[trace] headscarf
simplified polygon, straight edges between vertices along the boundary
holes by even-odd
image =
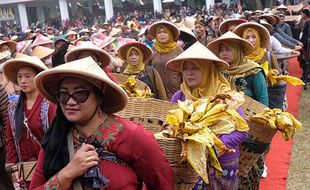
[[[230,87],[228,81],[223,77],[225,76],[221,75],[216,66],[212,63],[206,63],[205,61],[201,60],[194,60],[190,62],[194,64],[198,67],[198,68],[203,74],[203,79],[199,86],[194,89],[190,89],[188,85],[184,79],[183,83],[181,85],[181,89],[187,99],[194,100],[196,100],[200,98],[205,97],[215,96],[215,95],[220,93],[224,93],[230,90]]]
[[[256,41],[255,47],[251,54],[250,54],[245,57],[256,62],[260,62],[265,54],[266,53],[266,49],[261,47],[261,38],[257,30],[252,28],[248,28],[243,32],[242,37],[242,38],[246,39],[246,35],[250,32],[253,32],[257,40]]]
[[[144,70],[145,66],[145,64],[143,62],[143,54],[141,49],[136,47],[130,47],[128,51],[127,52],[126,56],[127,62],[128,63],[123,73],[129,75],[135,75],[139,73],[143,70]],[[139,54],[139,63],[137,65],[133,66],[130,62],[130,61],[129,57],[132,50],[136,50]]]
[[[243,56],[242,46],[241,48],[240,44],[234,43],[227,43],[223,44],[226,45],[232,52],[234,58],[233,63],[231,63],[229,68],[223,72],[227,75],[227,79],[230,84],[232,90],[237,90],[235,84],[235,79],[248,76],[253,75],[257,73],[263,69],[255,62]]]
[[[163,25],[161,25],[157,28],[156,33],[155,39],[156,38],[154,45],[154,49],[155,48],[157,52],[162,53],[168,53],[172,51],[178,47],[176,42],[174,40],[173,35],[170,29],[167,27]],[[163,28],[168,35],[168,42],[164,43],[164,44],[159,42],[157,39],[158,36],[157,35],[160,29],[161,29]]]

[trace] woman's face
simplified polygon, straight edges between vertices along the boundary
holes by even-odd
[[[198,37],[202,37],[206,34],[205,27],[200,24],[197,23],[195,26],[195,33],[197,36]]]
[[[255,35],[252,31],[249,31],[245,38],[245,39],[251,43],[255,48],[256,46],[257,39]]]
[[[186,82],[190,89],[191,88],[195,88],[199,86],[203,79],[203,74],[196,65],[190,62],[185,62],[183,65],[183,78]]]
[[[2,52],[2,53],[6,51],[10,51],[10,49],[8,45],[6,44],[4,44],[0,46],[0,52]]]
[[[157,39],[160,43],[164,43],[168,42],[169,38],[169,36],[165,29],[163,28],[162,28],[158,31],[157,35]]]
[[[221,44],[219,47],[219,58],[225,61],[230,64],[233,63],[234,59],[233,53],[229,47],[225,44]]]
[[[89,121],[96,110],[96,108],[100,109],[100,105],[98,108],[99,98],[95,95],[94,91],[94,87],[89,83],[83,80],[75,78],[65,78],[60,85],[59,92],[59,97],[67,97],[71,95],[71,96],[67,102],[60,102],[60,105],[63,112],[66,118],[71,122],[81,125],[85,125],[86,124],[84,123]],[[82,103],[78,103],[72,96],[72,95],[77,97],[87,99]]]
[[[30,93],[36,90],[34,82],[35,77],[37,73],[30,67],[24,66],[20,68],[19,67],[17,74],[17,81],[18,85],[24,93]]]
[[[130,51],[129,56],[129,64],[134,65],[132,66],[137,66],[139,64],[139,60],[140,56],[138,51],[134,49]]]
[[[133,66],[135,66],[139,64],[139,60],[140,56],[139,52],[136,50],[134,49],[130,51],[129,56],[129,64]]]

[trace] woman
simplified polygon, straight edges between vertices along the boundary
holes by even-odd
[[[253,22],[244,23],[236,27],[234,31],[236,34],[252,43],[255,47],[251,54],[247,55],[246,57],[260,64],[263,69],[266,76],[268,76],[269,70],[274,69],[281,73],[276,57],[273,53],[267,52],[266,47],[269,45],[270,37],[268,30],[263,26],[257,23]],[[282,84],[275,86],[271,86],[270,82],[271,81],[267,80],[268,87],[269,105],[270,108],[276,108],[283,109],[283,105],[285,94],[286,89],[286,85]]]
[[[257,63],[245,57],[252,52],[254,48],[252,44],[233,33],[229,31],[217,39],[206,46],[216,55],[221,59],[225,61],[229,64],[229,68],[224,71],[226,77],[232,89],[238,91],[242,91],[248,96],[259,102],[260,102],[268,106],[268,96],[266,80],[262,69]]]
[[[158,71],[162,80],[167,94],[167,98],[170,100],[174,93],[180,89],[181,80],[181,76],[176,72],[167,69],[165,66],[168,61],[174,58],[184,51],[179,47],[176,42],[179,36],[180,32],[177,27],[173,24],[169,22],[165,21],[159,21],[152,24],[150,28],[150,35],[156,40],[153,47],[154,55],[151,61],[151,65]]]
[[[152,92],[155,96],[155,98],[163,100],[167,100],[166,92],[159,74],[152,66],[146,66],[145,62],[146,63],[149,61],[153,54],[152,50],[145,45],[145,44],[138,42],[130,42],[118,48],[118,54],[119,56],[123,61],[127,63],[127,65],[124,71],[123,70],[123,74],[131,76],[131,75],[135,75],[137,79],[141,80],[143,82],[148,85]]]
[[[10,100],[10,103],[8,107],[8,115],[6,133],[7,163],[17,163],[37,160],[41,144],[44,134],[49,126],[55,115],[56,107],[41,96],[35,87],[34,80],[35,76],[40,72],[49,69],[36,57],[30,57],[25,55],[21,58],[16,58],[5,62],[2,69],[4,74],[7,78],[10,81],[21,88],[21,93],[19,98]],[[23,184],[24,180],[19,171],[14,171],[14,178],[17,183]]]
[[[248,55],[243,58],[243,62],[248,65],[234,66],[227,70],[228,77],[232,82],[235,77],[235,82],[241,91],[245,88],[245,93],[249,96],[269,107],[269,100],[267,86],[265,76],[265,72],[269,70],[269,64],[268,59],[263,57],[266,56],[266,50],[261,47],[266,47],[269,41],[268,33],[263,33],[263,31],[268,32],[268,31],[257,23],[244,23],[236,27],[236,31],[241,25],[249,24],[250,28],[245,30],[245,34],[248,34],[244,37],[254,46],[254,50]],[[253,190],[259,189],[259,184],[261,176],[264,171],[264,160],[262,155],[249,171],[248,176],[239,176],[239,189]],[[225,42],[227,49],[225,46],[221,46],[220,53],[222,58],[228,60],[231,65],[234,65],[242,63],[239,59],[241,59],[242,55],[241,53],[246,54],[246,48],[243,48],[243,53],[239,47],[230,42],[229,45]],[[262,67],[266,69],[263,73],[260,68],[252,62],[246,60],[248,59],[262,62]],[[243,70],[248,70],[248,72],[243,73]],[[236,69],[238,72],[231,72]],[[249,71],[246,67],[251,68]],[[238,48],[239,50],[239,57],[238,54]],[[229,61],[229,57],[232,59]],[[215,47],[216,44],[212,45]],[[241,77],[238,76],[239,73]],[[227,54],[231,54],[230,56]]]
[[[231,90],[227,81],[220,73],[220,72],[228,67],[228,64],[217,57],[204,46],[201,43],[197,42],[177,57],[166,64],[168,68],[174,71],[181,72],[184,80],[181,86],[181,90],[176,93],[172,98],[172,102],[176,102],[179,100],[184,101],[185,99],[196,100],[200,98],[217,96],[217,94],[226,93]],[[237,190],[238,188],[239,148],[238,147],[241,142],[247,138],[247,129],[241,129],[241,126],[235,126],[234,131],[228,134],[217,134],[227,147],[236,150],[236,152],[231,154],[228,153],[218,152],[219,157],[219,161],[223,170],[223,175],[219,178],[216,177],[214,170],[209,169],[210,183],[207,187],[199,188],[201,181],[198,181],[198,183],[194,189],[224,189]],[[238,111],[242,116],[243,114],[242,110],[238,109]]]
[[[279,70],[279,69],[276,57],[272,54],[269,55],[266,50],[266,47],[269,45],[270,39],[269,31],[263,26],[262,25],[255,22],[248,22],[239,25],[235,28],[233,32],[237,34],[239,36],[248,41],[254,46],[254,50],[248,55],[245,57],[247,58],[258,63],[264,70],[266,75],[267,75],[269,70],[271,69],[275,69]]]
[[[16,42],[12,41],[0,41],[0,52],[4,54],[6,56],[4,57],[6,61],[7,60],[8,60],[12,58],[14,53],[16,52]]]
[[[39,75],[36,79],[36,84],[41,94],[51,101],[58,104],[58,108],[56,118],[45,137],[31,185],[29,189],[68,189],[75,185],[87,188],[101,189],[105,187],[109,190],[124,189],[140,189],[144,183],[148,189],[168,190],[173,189],[172,170],[168,162],[152,134],[148,132],[141,126],[124,119],[118,117],[112,114],[122,110],[126,106],[128,99],[124,90],[111,80],[92,58],[88,57],[61,65]]]

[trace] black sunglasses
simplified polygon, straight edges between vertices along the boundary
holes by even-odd
[[[66,104],[69,100],[71,98],[77,103],[85,103],[88,98],[91,92],[90,90],[79,90],[71,94],[67,92],[57,92],[56,94],[56,98],[59,103]]]

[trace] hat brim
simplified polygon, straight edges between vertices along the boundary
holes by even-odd
[[[12,53],[16,50],[16,46],[17,46],[16,42],[9,40],[11,41],[5,41],[0,43],[0,47],[1,46],[5,44],[8,45],[11,53]]]
[[[214,64],[220,72],[228,68],[230,66],[224,61],[214,60],[208,59],[210,60],[198,58],[187,58],[185,59],[175,59],[170,61],[166,64],[167,68],[173,71],[181,73],[183,72],[183,63],[186,62],[193,62],[195,60],[203,61],[209,64]]]
[[[188,42],[195,43],[197,40],[196,36],[190,31],[190,29],[187,30],[186,28],[180,28],[180,34],[179,39],[180,39],[185,42]]]
[[[49,56],[53,53],[55,52],[55,50],[50,48],[36,49],[37,48],[41,48],[37,46],[34,50],[33,53],[33,55],[38,57],[38,58],[42,60],[43,59]]]
[[[253,45],[246,40],[242,39],[236,39],[230,38],[232,39],[227,38],[225,39],[220,39],[210,42],[207,46],[208,49],[218,56],[219,56],[219,47],[222,43],[229,44],[233,43],[238,44],[240,45],[243,51],[243,55],[247,55],[251,53],[254,49]]]
[[[228,19],[224,21],[220,24],[219,29],[220,34],[222,35],[228,31],[229,24],[230,25],[234,24],[238,25],[244,22],[240,21],[240,19]]]
[[[108,53],[103,50],[99,49],[100,48],[96,49],[87,47],[77,47],[75,48],[70,50],[66,53],[65,58],[65,62],[70,62],[78,59],[77,55],[82,51],[90,51],[95,53],[99,58],[100,64],[101,62],[101,67],[103,68],[107,66],[111,63],[111,57]]]
[[[146,45],[139,42],[130,42],[125,44],[118,49],[118,55],[122,60],[126,62],[127,60],[127,53],[129,49],[129,48],[134,47],[138,47],[142,52],[144,56],[143,57],[143,62],[145,63],[152,58],[153,54],[153,51],[148,47]]]
[[[270,36],[269,32],[266,27],[262,26],[262,25],[255,22],[246,22],[248,23],[243,23],[239,25],[235,28],[233,32],[242,38],[243,33],[246,29],[251,28],[257,30],[260,35],[261,41],[261,46],[262,48],[266,48],[269,44],[270,40]]]
[[[272,15],[261,15],[257,18],[262,19],[266,19],[269,24],[273,26],[275,25],[277,21],[276,22],[276,18]]]
[[[175,41],[179,38],[180,32],[176,25],[174,25],[174,24],[167,21],[159,21],[154,23],[150,26],[149,31],[150,36],[154,39],[156,39],[156,32],[159,26],[163,25],[167,27],[172,31],[173,39]]]
[[[39,71],[42,71],[48,69],[45,65],[43,66],[37,65],[39,64],[34,64],[33,62],[29,60],[29,61],[24,58],[14,58],[16,59],[12,59],[5,62],[2,67],[2,71],[8,80],[12,82],[13,84],[18,85],[17,78],[17,73],[19,69],[23,66],[27,66]]]
[[[53,45],[54,43],[54,41],[52,40],[44,42],[43,42],[35,44],[34,44],[30,47],[35,48],[37,46],[41,46],[46,44],[50,44]]]
[[[111,113],[115,113],[122,110],[127,106],[128,98],[125,91],[115,83],[113,82],[106,76],[106,78],[90,73],[86,71],[78,71],[70,69],[52,69],[42,72],[36,76],[35,81],[36,88],[37,88],[41,95],[45,97],[49,101],[56,104],[58,103],[55,94],[58,90],[61,81],[65,78],[77,78],[83,80],[92,84],[98,88],[98,89],[102,89],[102,83],[107,84],[107,88],[104,91],[103,103],[105,106],[105,111]]]

